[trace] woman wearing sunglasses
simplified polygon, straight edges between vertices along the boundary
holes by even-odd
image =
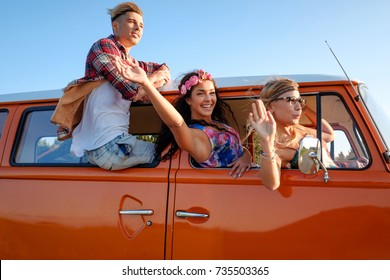
[[[280,77],[267,82],[261,92],[260,99],[252,104],[252,112],[249,116],[249,123],[251,127],[259,136],[261,149],[260,153],[261,159],[261,169],[263,185],[272,190],[277,189],[280,183],[280,168],[298,168],[298,149],[302,138],[308,135],[316,136],[317,130],[300,125],[299,122],[302,114],[305,114],[316,128],[316,117],[314,112],[309,108],[305,106],[305,99],[301,97],[298,88],[298,84],[294,81],[286,78]],[[335,134],[332,128],[327,121],[322,120],[322,135],[324,144],[330,142],[335,138]]]

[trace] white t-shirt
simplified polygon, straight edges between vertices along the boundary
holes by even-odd
[[[108,82],[106,82],[96,88],[85,98],[84,103],[83,115],[81,121],[72,134],[73,142],[72,140],[71,150],[76,156],[81,157],[83,156],[85,150],[90,151],[98,148],[104,145],[119,135],[128,133],[130,121],[130,112],[129,112],[131,101],[123,99],[119,91]]]

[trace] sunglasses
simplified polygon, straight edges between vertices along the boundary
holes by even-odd
[[[294,106],[298,103],[300,104],[301,108],[304,108],[306,104],[306,100],[304,98],[300,97],[299,98],[292,96],[288,96],[290,97],[285,97],[277,98],[271,101],[286,100],[290,105]]]

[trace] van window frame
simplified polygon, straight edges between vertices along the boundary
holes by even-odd
[[[94,167],[99,168],[99,167],[88,162],[83,161],[83,157],[77,162],[40,162],[17,162],[16,159],[23,138],[27,132],[24,128],[29,114],[36,112],[49,111],[53,112],[57,106],[53,105],[33,106],[25,109],[23,112],[19,122],[13,147],[12,148],[10,158],[10,162],[11,166],[20,167],[57,167]],[[159,161],[154,161],[153,163],[147,164],[141,164],[131,168],[153,168],[159,165]],[[56,126],[56,125],[50,122],[51,125]],[[68,139],[64,141],[71,141],[71,139]],[[132,135],[138,136],[138,134],[134,134]],[[149,134],[153,136],[153,133]],[[150,135],[148,134],[142,134],[145,135]],[[56,134],[52,136],[56,136]],[[38,140],[42,138],[36,139]]]
[[[351,110],[347,105],[346,101],[340,93],[336,91],[309,91],[305,92],[304,87],[300,94],[304,97],[316,98],[315,102],[316,108],[311,109],[316,109],[317,119],[321,120],[323,117],[322,106],[325,97],[329,96],[339,98],[349,117],[353,123],[352,131],[348,131],[348,140],[351,147],[356,147],[356,144],[359,144],[363,154],[359,156],[366,156],[369,160],[368,165],[363,168],[329,168],[333,170],[363,170],[369,167],[373,161],[365,138],[356,120],[356,116],[352,114]],[[255,159],[257,156],[256,151],[260,149],[255,144],[254,134],[252,134],[243,145],[249,148],[252,154],[252,161],[253,165],[252,169],[259,169],[259,161]],[[252,100],[258,99],[254,96],[249,97],[239,97],[222,98],[226,101],[245,100],[250,104]],[[189,155],[189,162],[193,169],[216,169],[214,168],[202,167]],[[235,116],[243,113],[229,104],[231,106]],[[317,125],[317,137],[321,137],[321,125]],[[352,136],[361,140],[356,143],[352,143]],[[231,123],[229,124],[236,129],[235,124]],[[237,123],[239,124],[241,131],[243,123]],[[282,169],[285,170],[297,170],[295,169]],[[225,168],[216,168],[217,169],[227,169]],[[319,110],[317,106],[321,106]]]
[[[362,131],[358,125],[358,122],[356,121],[356,117],[351,111],[351,107],[347,106],[346,101],[343,96],[339,93],[335,91],[321,91],[313,93],[308,92],[307,94],[304,92],[301,93],[302,96],[316,96],[316,102],[320,107],[320,111],[316,107],[317,122],[323,118],[322,110],[323,98],[327,96],[336,96],[339,98],[347,113],[353,123],[352,132],[356,139],[361,139],[356,143],[360,145],[360,147],[363,153],[364,154],[359,156],[364,156],[368,158],[368,163],[364,168],[359,168],[328,168],[334,170],[353,170],[360,171],[369,168],[372,163],[372,156],[369,147]],[[317,125],[317,138],[321,137],[322,131],[320,131],[321,127]],[[349,143],[352,147],[356,146],[349,141]],[[348,135],[347,139],[350,140],[349,137],[352,135]],[[323,161],[323,157],[321,157],[321,161]]]

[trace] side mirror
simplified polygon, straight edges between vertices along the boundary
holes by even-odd
[[[310,136],[306,136],[301,140],[300,145],[298,152],[299,156],[298,161],[298,165],[301,172],[305,174],[314,174],[318,173],[319,168],[319,164],[318,163],[313,157],[314,154],[318,156],[320,160],[321,155],[320,150],[320,143],[318,139],[314,137]]]
[[[324,183],[328,182],[329,178],[327,170],[321,161],[321,148],[320,141],[316,138],[312,136],[306,136],[300,141],[300,146],[298,152],[299,156],[298,161],[298,166],[300,171],[305,174],[317,174],[320,166],[321,166],[324,171]]]

